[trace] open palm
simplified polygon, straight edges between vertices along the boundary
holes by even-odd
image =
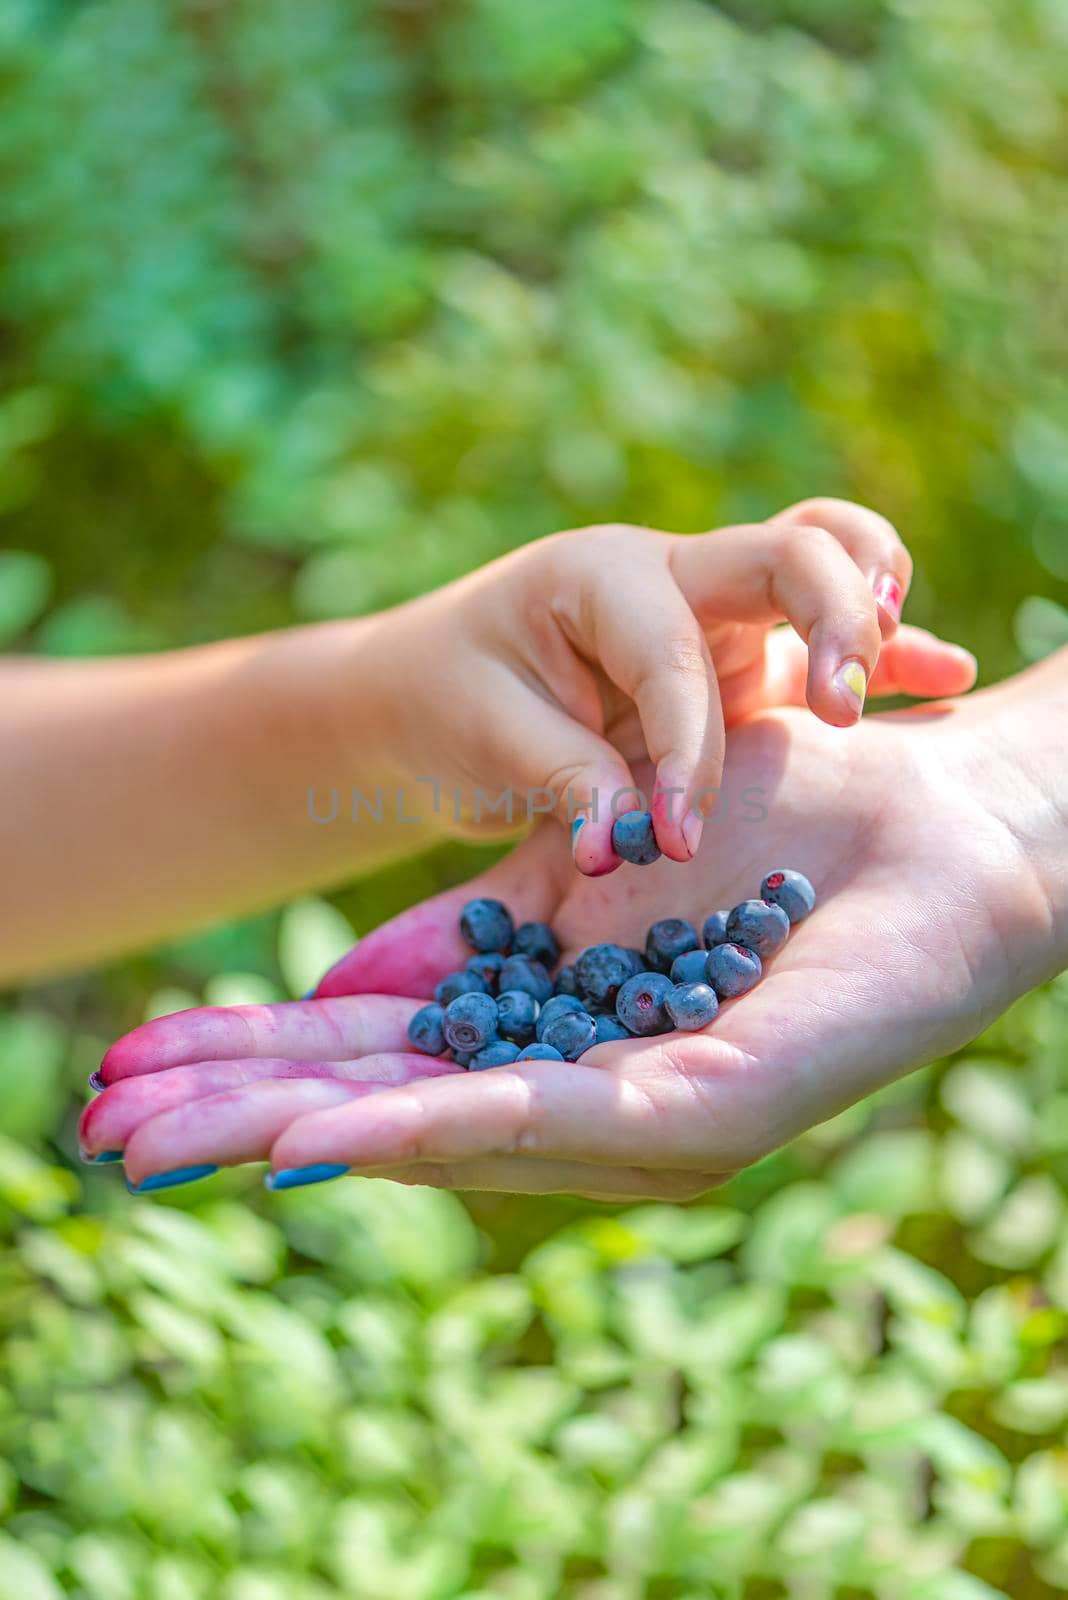
[[[627,870],[592,882],[575,874],[561,831],[547,824],[482,877],[405,913],[366,938],[323,981],[315,999],[282,1006],[191,1011],[150,1022],[113,1046],[100,1069],[110,1087],[86,1110],[81,1137],[89,1153],[122,1147],[131,1180],[189,1165],[269,1159],[275,1171],[326,1162],[418,1183],[608,1197],[693,1195],[905,1070],[964,1043],[1019,992],[1055,969],[1056,955],[1030,957],[1042,896],[1021,882],[1017,844],[995,808],[973,791],[971,776],[1002,712],[997,692],[960,703],[870,718],[844,734],[792,709],[760,716],[731,734],[728,790],[694,863]],[[575,1064],[535,1061],[472,1075],[409,1052],[404,1035],[409,1014],[466,955],[456,929],[458,908],[475,893],[506,900],[517,918],[550,920],[569,958],[601,939],[640,944],[650,921],[667,914],[701,918],[754,892],[765,872],[778,865],[800,868],[815,883],[821,903],[771,964],[756,991],[724,1007],[708,1031],[599,1045]]]

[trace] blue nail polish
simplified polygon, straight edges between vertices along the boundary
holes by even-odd
[[[266,1186],[270,1191],[284,1190],[328,1181],[341,1176],[349,1171],[347,1164],[319,1163],[290,1169],[282,1169],[267,1174],[264,1180]]]
[[[571,833],[572,847],[574,848],[579,832],[588,820],[585,816],[579,816],[572,822],[571,829]]]
[[[82,1161],[87,1164],[111,1164],[121,1162],[125,1153],[121,1150],[108,1150],[92,1155],[80,1149],[79,1154]]]
[[[201,1164],[167,1171],[151,1175],[138,1184],[126,1183],[130,1193],[137,1194],[167,1189],[208,1177],[219,1171],[217,1165],[209,1164]]]
[[[100,1075],[99,1071],[95,1071],[89,1075],[88,1082],[89,1086],[93,1091],[98,1093],[103,1091],[106,1086],[105,1082]]]
[[[318,985],[316,984],[300,997],[303,1002],[314,998],[317,991]]]

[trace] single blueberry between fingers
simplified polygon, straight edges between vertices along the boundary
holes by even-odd
[[[431,1003],[424,1006],[413,1015],[408,1025],[407,1034],[409,1041],[417,1050],[432,1055],[441,1055],[446,1048],[446,1044],[443,1026],[445,1013],[443,1007],[437,1003]]]
[[[702,942],[706,950],[710,950],[717,945],[727,942],[727,934],[726,929],[729,910],[719,910],[712,913],[705,919],[702,929]]]
[[[490,1043],[482,1050],[473,1056],[469,1064],[469,1071],[479,1071],[510,1064],[519,1057],[519,1046],[513,1042],[502,1039]]]
[[[656,972],[646,972],[631,977],[620,990],[616,1002],[617,1017],[632,1035],[647,1036],[671,1031],[672,1023],[665,1006],[666,997],[674,986],[667,975]]]
[[[596,1030],[596,1043],[600,1044],[622,1040],[631,1037],[630,1033],[615,1015],[605,1014],[597,1016],[595,1020]]]
[[[745,945],[726,943],[713,948],[708,954],[706,964],[706,980],[721,1000],[733,999],[749,991],[759,982],[762,975],[762,964],[759,957]]]
[[[596,1024],[594,1019],[583,1010],[567,1010],[561,1012],[552,1019],[538,1041],[559,1050],[565,1060],[575,1061],[596,1042]]]
[[[517,1061],[532,1060],[552,1060],[561,1061],[565,1059],[560,1051],[542,1042],[536,1042],[522,1048],[516,1058]]]
[[[613,1006],[619,990],[633,973],[632,953],[619,945],[607,943],[594,946],[584,950],[575,963],[576,979],[580,993],[587,1002],[609,1008]]]
[[[705,982],[705,971],[707,959],[707,951],[700,949],[686,952],[673,961],[670,971],[670,976],[674,984],[692,984]]]
[[[728,941],[744,945],[754,951],[764,962],[776,953],[786,942],[790,929],[789,917],[782,908],[760,899],[751,899],[742,902],[730,911],[727,924]]]
[[[760,891],[762,899],[780,907],[786,914],[792,926],[801,922],[814,910],[816,902],[816,893],[809,879],[799,871],[782,868],[769,873],[763,880]]]
[[[524,955],[516,955],[507,957],[502,966],[498,981],[501,993],[511,990],[522,990],[530,994],[540,1004],[550,999],[553,993],[553,981],[548,971],[542,963]]]
[[[665,1007],[676,1029],[687,1031],[695,1031],[704,1027],[713,1020],[718,1010],[718,999],[712,987],[705,982],[690,982],[675,985],[666,996]]]
[[[470,993],[487,993],[489,985],[476,972],[465,970],[449,974],[438,983],[434,991],[434,998],[439,1005],[446,1007],[461,994]]]
[[[688,920],[681,918],[667,918],[655,922],[648,930],[645,949],[645,963],[648,968],[665,974],[669,973],[673,962],[678,956],[698,948],[699,942],[696,928]]]
[[[545,1028],[558,1016],[568,1011],[584,1011],[583,1003],[577,997],[565,995],[554,995],[542,1005],[537,1017],[536,1033],[539,1040],[543,1037]]]
[[[504,958],[501,953],[494,951],[473,954],[465,964],[464,970],[475,975],[481,979],[489,993],[496,993],[499,975]]]
[[[516,929],[512,943],[512,953],[526,955],[551,969],[560,957],[560,946],[552,929],[545,922],[529,922],[521,925]]]
[[[493,951],[506,952],[510,947],[514,932],[513,920],[506,906],[498,900],[487,898],[478,898],[467,903],[459,915],[460,930],[467,943],[476,951],[482,953]]]
[[[611,831],[611,842],[616,854],[629,863],[641,866],[653,864],[662,855],[656,840],[652,815],[646,811],[633,811],[616,818]]]
[[[511,989],[503,992],[497,997],[498,1013],[498,1031],[503,1038],[521,1047],[529,1043],[535,1038],[536,1024],[539,1018],[539,1004],[532,994],[524,990]]]
[[[497,1037],[498,1003],[490,996],[480,993],[467,993],[457,996],[445,1010],[443,1029],[445,1039],[453,1050],[478,1053]]]

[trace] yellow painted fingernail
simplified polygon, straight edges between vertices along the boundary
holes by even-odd
[[[834,685],[853,713],[858,716],[862,713],[867,691],[867,677],[863,668],[859,662],[852,660],[843,664],[834,676]]]

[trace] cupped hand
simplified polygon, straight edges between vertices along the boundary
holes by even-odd
[[[665,861],[591,881],[575,874],[561,832],[547,824],[483,877],[412,909],[367,937],[321,982],[316,999],[282,1006],[182,1013],[146,1024],[111,1048],[100,1070],[109,1087],[86,1111],[81,1136],[89,1153],[123,1147],[130,1180],[197,1164],[269,1159],[274,1173],[324,1165],[416,1183],[619,1198],[693,1195],[913,1066],[961,1046],[1022,991],[1043,980],[1065,961],[1064,882],[1052,887],[1029,827],[1044,828],[1049,801],[1012,751],[1030,710],[1009,685],[962,702],[873,718],[842,734],[795,710],[760,716],[731,735],[731,780],[697,858],[687,866]],[[650,921],[674,913],[699,919],[754,892],[765,872],[778,865],[800,868],[816,885],[820,901],[749,995],[725,1005],[706,1031],[598,1046],[574,1064],[537,1061],[471,1074],[408,1052],[404,1027],[416,1005],[466,954],[456,929],[457,910],[472,894],[495,894],[521,918],[549,919],[569,956],[594,941],[640,942]]]

